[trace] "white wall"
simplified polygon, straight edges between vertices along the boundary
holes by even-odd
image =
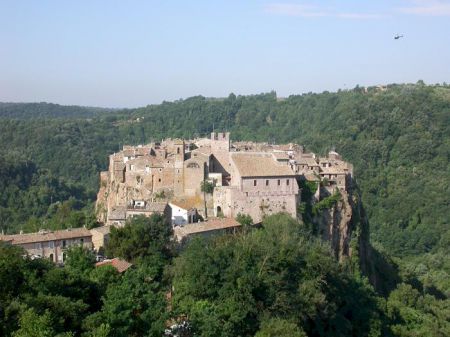
[[[169,205],[171,208],[171,219],[172,225],[183,225],[192,222],[192,219],[195,214],[195,212],[193,211],[184,209],[177,206],[173,204],[169,203]]]

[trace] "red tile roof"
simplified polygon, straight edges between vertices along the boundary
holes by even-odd
[[[183,226],[178,226],[174,228],[174,233],[178,240],[180,240],[184,237],[186,237],[190,235],[203,233],[220,230],[223,230],[231,228],[236,228],[241,226],[239,222],[238,222],[233,218],[210,218],[209,220],[202,222],[187,224]]]
[[[96,263],[95,266],[98,267],[106,265],[110,265],[114,267],[119,273],[122,273],[128,269],[132,266],[132,264],[126,261],[119,258],[113,258],[115,259],[106,260]]]

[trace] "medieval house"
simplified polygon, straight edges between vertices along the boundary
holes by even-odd
[[[47,258],[53,262],[62,263],[65,261],[67,249],[75,245],[80,245],[88,249],[92,249],[93,248],[91,232],[87,229],[83,228],[71,229],[52,231],[42,230],[37,233],[8,235],[0,235],[0,240],[22,247],[33,258]]]

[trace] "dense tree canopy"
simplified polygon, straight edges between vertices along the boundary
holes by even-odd
[[[163,215],[158,214],[154,214],[149,217],[143,215],[130,218],[123,228],[111,228],[110,237],[106,249],[107,256],[115,256],[123,258],[129,261],[133,261],[139,258],[146,257],[156,254],[163,254],[163,257],[170,257],[171,253],[171,242],[172,228]]]
[[[368,285],[347,272],[340,269],[326,245],[306,233],[302,226],[286,214],[279,214],[265,219],[262,230],[255,230],[237,237],[222,237],[212,241],[199,240],[192,243],[180,257],[175,261],[173,286],[175,290],[174,311],[180,314],[187,314],[195,330],[202,336],[252,336],[260,330],[259,335],[263,336],[270,335],[270,330],[289,329],[300,337],[303,331],[312,336],[367,336],[384,332],[382,313],[375,295]]]

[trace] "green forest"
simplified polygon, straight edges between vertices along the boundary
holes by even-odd
[[[73,264],[59,269],[43,261],[25,261],[14,247],[1,246],[0,263],[1,286],[0,317],[3,335],[32,336],[31,322],[39,322],[40,332],[35,336],[160,336],[166,322],[189,315],[188,335],[215,336],[444,336],[450,335],[450,260],[448,254],[450,243],[450,166],[450,85],[426,85],[420,81],[415,84],[391,84],[382,90],[376,87],[279,97],[274,92],[250,96],[231,95],[222,99],[209,99],[201,96],[134,109],[115,110],[84,107],[68,107],[45,103],[20,104],[0,103],[0,228],[4,233],[31,232],[43,228],[52,229],[96,225],[93,204],[97,193],[99,172],[106,169],[108,156],[126,144],[141,144],[169,137],[191,138],[208,135],[213,130],[230,130],[232,139],[280,143],[296,142],[321,155],[333,148],[354,165],[355,176],[370,226],[370,242],[396,272],[395,286],[389,294],[377,294],[354,263],[337,264],[325,244],[314,237],[304,226],[281,215],[266,219],[262,229],[208,240],[194,240],[181,253],[172,247],[163,228],[156,244],[150,236],[136,251],[119,243],[136,245],[141,235],[133,230],[113,234],[121,237],[111,254],[131,259],[136,266],[119,277],[112,270],[94,269],[88,252],[74,251]],[[164,298],[172,285],[175,290],[171,308],[167,308]],[[158,218],[134,227],[156,226]]]

